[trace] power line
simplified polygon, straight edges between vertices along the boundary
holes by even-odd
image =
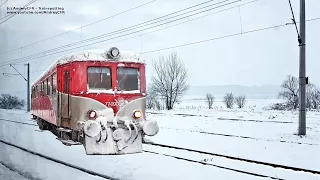
[[[210,2],[215,0],[210,0],[203,3],[198,4],[194,6],[189,7],[182,10],[177,11],[173,13],[168,14],[154,19],[125,28],[108,33],[90,38],[73,43],[65,45],[55,48],[38,53],[29,56],[24,58],[31,58],[34,56],[41,55],[45,53],[49,53],[55,51],[80,44],[102,38],[108,36],[120,34],[124,32],[130,31],[139,28],[149,25],[150,25],[163,21],[163,20],[158,21],[154,22],[151,21],[153,21],[169,16],[173,14],[178,13],[197,6]],[[181,18],[158,25],[133,32],[123,35],[118,36],[113,38],[101,41],[101,42],[118,38],[124,36],[136,33],[153,28],[159,26],[167,24],[171,22],[175,21],[192,16],[208,11],[214,9],[221,7],[222,6],[218,6],[218,7],[213,8],[200,12]],[[220,1],[219,3],[214,4],[203,7],[203,9],[208,7],[214,5],[221,3]],[[179,16],[184,15],[190,12],[194,12],[195,11],[190,11],[183,14],[177,15]],[[233,2],[231,3],[234,3],[242,0],[238,0]],[[230,1],[231,0],[225,0],[221,2]],[[173,16],[175,17],[170,17],[173,18],[178,16]],[[170,19],[171,18],[167,18],[166,20]],[[147,24],[149,23],[147,22],[152,22],[152,23]],[[224,4],[227,5],[229,4]]]
[[[219,13],[225,11],[230,10],[236,8],[238,8],[245,5],[253,3],[258,1],[260,0],[255,0],[248,2],[238,5],[228,8],[218,11],[217,11],[213,13],[207,14],[191,19],[181,22],[168,26],[154,30],[149,32],[134,36],[132,36],[128,38],[123,39],[111,42],[107,44],[106,45],[127,40],[130,39],[140,36],[142,36],[158,31],[166,29],[182,24],[192,21],[208,16]]]
[[[112,32],[111,33],[119,32],[120,30],[120,32],[124,30],[129,29],[133,27],[134,27],[145,24],[146,23],[154,21],[160,19],[164,17],[169,16],[173,14],[181,12],[192,8],[198,6],[214,1],[215,0],[211,0],[198,4],[197,4],[193,6],[177,11],[173,13],[168,14],[154,19],[141,23],[122,29]],[[93,40],[99,38],[103,37],[107,35],[110,35],[110,33],[105,33],[107,34],[102,34],[102,35],[91,38],[84,40],[85,41],[87,41],[93,39]],[[83,43],[83,41],[79,41],[78,42],[70,44],[67,45],[75,45],[81,43]],[[81,26],[80,28],[78,28],[70,31],[72,31],[77,30],[81,28],[82,28]],[[69,31],[66,32],[61,34],[64,34],[68,32],[71,32]],[[21,48],[18,48],[14,50],[16,50]],[[227,1],[231,1],[229,0],[224,0]],[[92,23],[90,24],[95,24],[93,23]],[[220,1],[219,3],[221,3]],[[99,22],[98,20],[97,22]],[[87,26],[89,25],[85,25]],[[11,51],[13,51],[12,49]],[[1,54],[3,54],[2,52]],[[83,26],[84,27],[86,26]]]
[[[191,19],[178,23],[169,26],[163,27],[165,28],[156,29],[156,30],[141,34],[142,35],[131,36],[131,37],[119,40],[108,43],[109,44],[110,44],[123,41],[134,38],[140,36],[141,36],[152,33],[158,31],[173,27],[178,25],[186,23],[192,21],[208,16],[219,13],[225,11],[240,7],[241,6],[242,6],[253,3],[260,0],[255,0],[248,2],[238,5],[228,8],[212,13],[196,17],[196,18]],[[29,60],[29,62],[35,60],[33,59],[38,59],[36,58],[32,59],[34,60]],[[42,57],[49,56],[51,56],[50,55],[46,55]],[[55,53],[51,55],[53,55],[59,53]],[[3,66],[5,65],[0,65],[0,67]],[[60,57],[60,55],[55,57]],[[289,25],[288,23],[287,25]]]
[[[4,75],[15,76],[19,75],[19,74],[5,73],[1,73]],[[39,72],[43,72],[46,70],[39,70],[37,71],[33,71],[29,73],[31,74]],[[28,74],[26,73],[20,73],[23,74]]]
[[[0,18],[0,20],[5,19],[5,18],[10,16],[10,14],[9,14],[5,16]]]
[[[131,26],[109,33],[101,35],[91,38],[87,39],[85,42],[88,40],[92,40],[101,38],[115,33],[118,34],[118,33],[128,29],[129,29],[133,30],[130,28],[136,29],[140,27],[138,26],[144,25],[141,27],[148,25],[150,25],[167,20],[176,17],[187,14],[191,12],[192,12],[206,8],[212,6],[225,2],[230,1],[231,0],[227,0],[221,1],[217,3],[208,5],[204,7],[192,10],[188,12],[181,14],[175,15],[175,16],[164,19],[161,18],[163,18],[182,12],[186,10],[192,9],[192,8],[206,4],[210,2],[214,1],[216,0],[210,0],[199,4],[194,5],[189,7],[172,13],[162,16],[159,17],[148,21]],[[162,19],[162,20],[154,22],[153,21],[157,20],[161,19]],[[242,0],[238,0],[237,2],[241,1]],[[234,3],[236,2],[231,2]],[[212,10],[211,8],[210,10]],[[151,22],[153,23],[150,23]]]
[[[7,0],[3,2],[0,6],[0,8],[7,2],[9,1]]]
[[[223,39],[236,36],[247,34],[255,32],[267,30],[282,27],[287,26],[287,24],[282,24],[280,25],[276,25],[263,28],[247,31],[242,31],[244,32],[237,33],[221,36],[215,38],[207,39],[199,41],[184,44],[168,47],[159,49],[148,51],[142,52],[142,54],[146,54],[156,52],[165,50],[170,49],[178,48],[181,47],[188,46],[196,44],[204,43],[206,42],[213,41],[221,39]]]
[[[284,24],[282,24],[271,26],[266,27],[252,30],[240,32],[241,33],[237,33],[226,35],[213,38],[189,43],[179,45],[163,48],[154,50],[142,52],[141,54],[146,54],[161,51],[171,49],[188,46],[203,43],[213,41],[221,39],[230,38],[230,37],[239,36],[256,32],[268,30],[278,28],[284,27],[289,25],[291,24],[286,23]],[[320,18],[316,18],[307,20],[305,21],[313,21],[320,20]]]
[[[153,0],[148,2],[132,8],[121,12],[110,16],[94,22],[84,25],[75,29],[70,30],[53,36],[49,37],[39,41],[34,42],[18,48],[6,51],[7,52],[1,52],[0,55],[2,54],[6,54],[6,53],[21,49],[41,42],[57,37],[63,35],[83,28],[97,23],[103,21],[117,16],[131,11],[139,8],[154,2],[158,0]]]
[[[10,17],[4,21],[3,20],[0,24],[4,23],[6,21],[16,15],[18,14],[9,15],[11,14],[8,15],[1,18],[0,19],[0,20],[5,18],[9,16],[12,16]],[[38,0],[32,0],[30,1],[25,5],[22,7],[24,8],[32,4],[36,1]],[[23,10],[21,9],[18,11],[20,12]]]
[[[195,13],[178,19],[172,20],[168,22],[163,23],[159,25],[157,25],[150,27],[137,31],[129,33],[115,37],[92,43],[69,49],[65,49],[61,51],[55,53],[51,53],[54,54],[78,48],[87,46],[114,39],[125,36],[129,35],[143,31],[160,26],[176,21],[189,17],[197,15],[201,13],[228,5],[229,5],[237,2],[241,0],[237,0],[230,3],[224,4],[220,6],[204,10],[200,12]],[[19,60],[27,61],[29,57],[29,59],[40,58],[35,56],[42,55],[42,56],[39,57],[42,57],[50,55],[52,54],[43,55],[42,54],[47,53],[64,48],[74,44],[76,43],[72,43],[72,44],[65,45],[57,48],[52,49],[38,53],[25,57],[12,60],[8,61],[7,62],[6,64],[0,65],[0,67],[9,64],[7,63],[10,62],[19,62]],[[88,38],[91,39],[93,38]],[[140,24],[142,24],[141,22]],[[95,36],[94,38],[96,38]]]
[[[255,29],[256,30],[245,31],[238,33],[231,34],[214,38],[204,40],[200,41],[193,42],[180,45],[173,46],[165,48],[158,49],[149,51],[142,52],[142,54],[146,54],[154,52],[162,51],[164,50],[176,48],[193,45],[196,44],[203,43],[216,40],[223,39],[231,37],[238,36],[251,33],[268,30],[282,27],[290,25],[287,23],[285,24],[283,24],[271,26],[263,28]],[[307,20],[305,21],[312,21],[319,20],[320,18],[316,18]]]
[[[26,4],[23,8],[24,8],[32,4],[38,0],[31,0],[30,2]],[[2,24],[10,19],[16,15],[18,14],[14,14],[5,20],[1,22],[0,23],[1,24]],[[22,9],[20,9],[19,11],[20,13]],[[9,15],[5,16],[4,18],[8,16]]]

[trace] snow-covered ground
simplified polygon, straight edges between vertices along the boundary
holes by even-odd
[[[0,166],[0,179],[3,180],[27,180],[26,178],[22,176],[18,173],[12,170],[11,170],[3,165],[1,163]]]
[[[214,102],[214,109],[208,109],[204,101],[189,100],[181,103],[173,111],[147,111],[148,118],[157,120],[161,128],[159,134],[149,139],[157,143],[192,149],[219,154],[296,167],[320,171],[320,157],[318,153],[320,149],[320,112],[307,112],[307,136],[300,137],[293,134],[297,132],[298,122],[298,112],[285,112],[264,110],[264,107],[277,100],[268,100],[249,100],[247,106],[240,110],[236,108],[229,110],[223,107],[222,102]],[[297,172],[224,158],[181,150],[171,149],[149,145],[144,145],[145,150],[160,154],[145,153],[122,156],[86,156],[82,146],[73,146],[69,147],[62,145],[50,132],[40,132],[37,127],[24,124],[18,124],[6,121],[0,121],[0,139],[57,159],[115,178],[124,179],[191,179],[267,179],[234,171],[235,170],[244,171],[281,179],[320,179],[320,176],[304,172]],[[40,160],[35,161],[33,157],[26,157],[20,162],[21,155],[10,147],[6,149],[1,151],[0,161],[12,162],[18,169],[32,173],[36,177],[43,179],[55,179],[50,172],[40,170],[44,166],[55,166]],[[16,111],[0,110],[0,118],[35,124],[30,118],[29,114],[22,111]],[[208,165],[204,165],[175,158],[179,157],[196,161],[200,161]],[[34,162],[36,168],[26,168],[29,162]],[[74,170],[64,169],[69,175],[74,174]],[[56,179],[67,179],[67,175]],[[226,167],[234,170],[228,170],[220,167]],[[6,153],[10,158],[3,158]]]
[[[101,180],[104,178],[98,178],[89,174],[51,161],[29,153],[19,149],[7,145],[0,142],[0,168],[1,170],[1,164],[5,164],[9,168],[14,171],[9,172],[8,169],[3,168],[3,173],[5,173],[1,179],[2,180],[8,180],[10,179],[14,180],[39,179],[44,179],[53,180],[62,179],[97,180]],[[2,172],[0,171],[0,178]]]

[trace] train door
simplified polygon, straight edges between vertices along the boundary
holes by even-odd
[[[71,71],[69,67],[63,67],[61,70],[61,78],[60,85],[61,89],[60,98],[60,106],[61,122],[61,126],[68,127],[70,126],[71,112],[71,102],[70,98],[71,76]]]

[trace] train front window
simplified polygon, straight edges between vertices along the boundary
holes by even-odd
[[[118,90],[121,91],[128,91],[139,90],[139,73],[138,69],[132,68],[118,68],[117,70],[117,74]]]
[[[110,68],[102,67],[89,67],[88,70],[88,85],[89,89],[95,89],[108,90],[112,88],[111,81],[111,72]]]

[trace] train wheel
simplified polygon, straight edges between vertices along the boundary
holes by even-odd
[[[42,119],[38,118],[37,120],[37,124],[38,124],[40,130],[44,130],[44,124]]]
[[[74,141],[79,142],[79,135],[78,131],[73,130],[71,133],[71,139]]]

